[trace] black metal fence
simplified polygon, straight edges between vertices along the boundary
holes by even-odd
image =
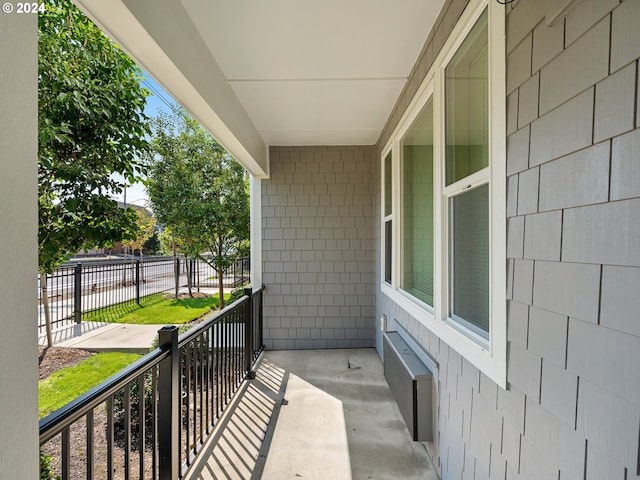
[[[160,347],[93,389],[40,421],[40,451],[49,458],[54,474],[65,480],[77,478],[136,479],[173,480],[183,478],[213,432],[222,414],[245,378],[252,378],[252,367],[263,348],[262,331],[262,288],[255,292],[247,288],[242,298],[179,337],[177,327],[165,327],[159,331]]]
[[[111,315],[120,313],[114,306],[124,310],[131,305],[140,304],[141,300],[155,294],[171,291],[187,285],[187,271],[191,271],[193,287],[197,289],[201,287],[218,287],[216,272],[207,263],[200,261],[191,261],[189,270],[184,258],[162,257],[148,257],[141,260],[130,257],[120,260],[98,261],[64,265],[51,275],[47,275],[47,288],[52,329],[66,327],[86,319],[103,319],[95,313],[110,309]],[[250,273],[250,258],[242,258],[235,262],[223,275],[224,285],[228,287],[241,286],[249,281]],[[42,290],[38,288],[39,311],[38,316],[39,334],[44,333],[45,325],[44,305],[42,299]]]
[[[250,257],[243,257],[238,259],[227,268],[222,274],[223,280],[223,285],[227,287],[235,287],[243,285],[250,281]],[[217,273],[213,267],[204,261],[199,259],[190,261],[192,280],[192,284],[195,288],[208,287],[218,287],[218,278]]]

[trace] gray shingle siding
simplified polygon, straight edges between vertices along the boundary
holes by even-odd
[[[380,217],[375,215],[376,318],[383,314],[437,360],[438,439],[428,447],[443,478],[626,480],[640,477],[640,299],[640,119],[638,73],[640,50],[640,2],[636,0],[581,0],[551,26],[544,21],[544,9],[538,0],[518,0],[507,7],[507,214],[508,230],[507,275],[508,390],[500,389],[461,356],[380,291]],[[410,98],[400,98],[377,144],[374,178],[374,213],[380,209],[380,154]],[[442,44],[432,32],[416,66],[418,84]],[[438,24],[443,33],[451,31],[451,25]],[[443,22],[459,16],[442,14]],[[452,8],[460,3],[448,2],[444,10]],[[402,95],[406,96],[415,90],[414,85]]]
[[[637,479],[640,459],[640,239],[640,118],[638,77],[640,2],[636,0],[579,0],[564,18],[547,27],[539,0],[519,0],[507,7],[507,219],[508,224],[507,277],[508,390],[500,389],[468,361],[381,292],[380,153],[466,5],[467,0],[449,0],[443,8],[375,147],[272,147],[270,153],[272,176],[263,182],[263,272],[265,285],[265,342],[268,348],[321,348],[382,346],[377,321],[383,314],[436,361],[437,439],[427,446],[443,479]]]
[[[373,164],[373,146],[348,146],[344,147],[270,147],[271,177],[263,182],[262,210],[263,256],[263,280],[267,288],[264,296],[265,344],[268,349],[348,348],[373,346],[375,337],[374,324],[374,281],[373,210],[371,199]]]

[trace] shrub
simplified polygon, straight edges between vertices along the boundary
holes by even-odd
[[[233,289],[228,300],[227,299],[228,304],[230,304],[243,297],[244,295],[244,287],[241,287]]]
[[[133,451],[139,450],[140,446],[140,420],[139,416],[140,404],[140,383],[143,383],[143,396],[145,404],[145,410],[144,414],[145,420],[145,441],[147,450],[151,448],[153,421],[152,413],[153,409],[153,371],[149,371],[144,376],[144,381],[137,380],[130,385],[130,424],[131,446]],[[124,388],[114,394],[114,435],[116,444],[120,446],[124,446],[125,440],[125,403]]]
[[[194,325],[185,324],[187,325],[180,325],[178,329],[178,333],[179,335],[189,330]],[[157,335],[152,342],[150,349],[151,351],[154,350],[159,347],[159,338]]]
[[[139,411],[140,409],[140,379],[132,383],[130,387],[130,423],[131,445],[133,451],[138,450],[140,446],[140,437],[139,439],[140,425]],[[153,389],[153,372],[149,371],[144,375],[143,390],[143,396],[145,404],[145,436],[146,450],[151,448],[150,442],[152,438],[153,419],[152,415],[154,394]],[[123,447],[125,438],[125,410],[124,389],[120,389],[114,396],[114,434],[117,444]],[[193,327],[191,325],[181,325],[178,330],[179,335]],[[157,335],[151,346],[151,350],[158,348],[159,341]]]
[[[50,455],[44,453],[44,452],[40,451],[40,480],[60,480],[61,476],[56,476],[51,464],[52,464],[52,459]]]

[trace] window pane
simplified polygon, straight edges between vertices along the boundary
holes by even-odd
[[[390,220],[385,223],[385,268],[384,279],[386,283],[391,283],[392,269],[392,221]]]
[[[489,188],[487,184],[463,193],[450,199],[451,275],[451,312],[454,319],[461,320],[477,333],[488,339],[489,328]]]
[[[429,305],[433,306],[433,138],[433,112],[432,103],[430,100],[402,140],[402,159],[403,181],[402,188],[403,202],[402,233],[403,237],[402,252],[402,289]]]
[[[446,186],[488,166],[488,40],[487,11],[479,19],[447,67],[445,73],[446,156]]]
[[[384,211],[384,215],[387,216],[392,214],[392,155],[390,151],[384,161],[384,198],[385,204]]]

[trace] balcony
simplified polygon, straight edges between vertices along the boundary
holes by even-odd
[[[118,374],[40,422],[40,446],[52,459],[53,471],[64,480],[84,478],[133,479],[170,479],[333,478],[337,479],[366,478],[437,479],[424,445],[412,441],[384,378],[380,359],[373,348],[329,350],[262,351],[262,289],[253,292],[248,288],[244,297],[190,331],[178,336],[176,327],[164,327],[160,333],[160,347]]]
[[[438,479],[422,443],[412,442],[383,376],[382,364],[374,349],[345,349],[347,350],[265,351],[256,368],[256,378],[245,384],[211,444],[204,450],[200,460],[186,478],[190,480],[227,479],[296,479]]]

